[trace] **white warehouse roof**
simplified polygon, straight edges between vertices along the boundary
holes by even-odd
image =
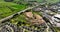
[[[60,14],[55,14],[57,15],[53,15],[56,17],[60,18]]]

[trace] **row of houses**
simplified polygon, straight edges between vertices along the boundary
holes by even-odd
[[[60,1],[59,3],[53,4],[52,4],[50,8],[52,11],[52,9],[57,12],[60,12]]]

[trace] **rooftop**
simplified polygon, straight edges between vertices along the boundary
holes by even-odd
[[[60,14],[55,14],[57,15],[53,15],[56,17],[60,18]]]

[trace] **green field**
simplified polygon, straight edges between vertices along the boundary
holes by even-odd
[[[9,2],[0,2],[0,19],[1,19],[10,15],[17,12],[22,10],[26,8],[26,6],[24,5],[20,5],[15,3]]]

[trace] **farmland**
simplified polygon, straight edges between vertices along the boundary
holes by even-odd
[[[13,14],[26,8],[26,6],[24,5],[20,5],[15,3],[7,2],[0,2],[0,19],[1,19]]]

